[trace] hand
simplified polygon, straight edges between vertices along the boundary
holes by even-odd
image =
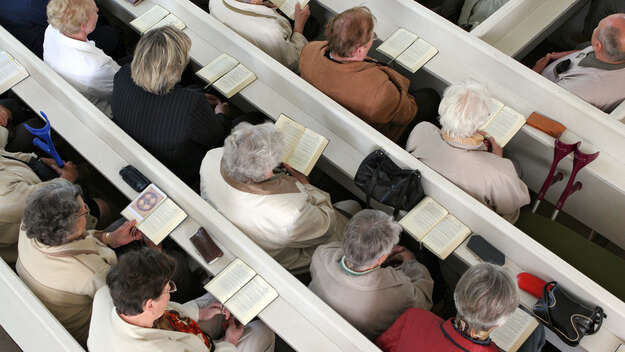
[[[547,54],[552,60],[556,60],[573,53],[578,51],[580,50],[572,50],[570,51],[558,52],[554,52]]]
[[[538,60],[532,69],[534,71],[540,74],[543,72],[552,59],[549,53],[546,56]]]
[[[230,110],[228,102],[225,102],[217,104],[214,110],[216,114],[220,114],[220,113],[227,116],[229,114]]]
[[[9,122],[11,119],[12,115],[11,111],[7,108],[1,105],[0,106],[0,126],[5,127],[7,127]]]
[[[300,183],[305,184],[310,184],[310,183],[306,176],[298,171],[294,169],[289,165],[287,163],[283,163],[283,167],[287,170],[289,174],[297,179]]]
[[[230,319],[230,312],[225,309],[221,303],[217,302],[213,302],[208,305],[200,309],[199,314],[199,320],[204,321],[209,320],[213,318],[218,315],[223,314],[226,320]]]
[[[275,4],[270,1],[266,0],[265,0],[261,2],[263,5],[269,8],[274,9],[277,7]]]
[[[482,131],[478,131],[478,133],[485,137],[488,145],[489,145],[488,150],[490,152],[501,157],[503,157],[503,148],[498,145],[495,140],[494,137],[488,135],[486,132]]]
[[[214,107],[221,103],[221,100],[216,96],[212,94],[205,93],[204,95],[211,106]]]
[[[60,177],[65,179],[73,183],[78,179],[79,175],[78,169],[76,165],[70,161],[64,162],[64,167],[60,168],[53,159],[49,158],[39,158],[43,163],[54,170]]]
[[[304,28],[307,21],[310,15],[310,9],[309,5],[305,5],[303,8],[301,7],[299,1],[296,5],[295,9],[294,20],[294,31],[303,34]]]
[[[243,325],[236,321],[236,319],[229,319],[228,322],[228,327],[226,330],[225,336],[224,340],[231,343],[235,346],[237,346],[240,339],[243,333],[244,327]]]
[[[109,246],[115,248],[125,245],[135,240],[139,240],[143,238],[143,237],[140,231],[132,230],[136,224],[136,219],[131,221],[127,221],[120,226],[114,231],[109,234],[110,241]]]
[[[399,261],[403,262],[412,260],[416,260],[416,258],[414,254],[406,248],[402,246],[397,245],[396,244],[391,251],[391,253],[387,259],[387,261],[391,262],[395,261]]]

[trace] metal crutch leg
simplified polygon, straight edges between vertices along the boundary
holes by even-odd
[[[552,164],[549,172],[542,186],[536,201],[532,209],[532,213],[536,212],[547,191],[551,185],[555,184],[563,179],[563,175],[561,172],[555,173],[555,172],[560,161],[570,153],[577,149],[578,145],[582,142],[578,142],[573,144],[569,144],[562,142],[557,138],[554,143],[554,156]]]
[[[576,146],[574,153],[574,159],[573,168],[566,186],[556,205],[556,208],[553,213],[551,219],[554,221],[562,208],[565,202],[570,195],[582,189],[582,182],[578,181],[574,182],[577,174],[581,169],[591,162],[595,160],[598,156],[600,152],[597,152],[592,154],[582,153]]]

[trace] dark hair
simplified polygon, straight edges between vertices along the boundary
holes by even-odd
[[[113,266],[107,275],[106,282],[109,287],[112,299],[118,313],[128,315],[137,315],[143,312],[143,304],[149,299],[157,299],[162,293],[163,289],[174,273],[176,264],[173,258],[155,249],[147,248],[141,248],[143,249],[131,251],[121,256],[117,264]]]
[[[327,24],[325,33],[328,41],[329,51],[342,57],[351,57],[356,49],[368,43],[373,36],[374,23],[375,19],[368,8],[362,6],[349,9],[333,17]]]

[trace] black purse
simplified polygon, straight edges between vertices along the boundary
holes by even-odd
[[[372,198],[382,203],[394,208],[394,217],[396,218],[400,210],[410,210],[425,196],[421,182],[421,173],[417,170],[402,169],[398,166],[381,150],[376,150],[368,155],[362,162],[359,167],[355,176],[354,182],[366,195],[367,206],[370,207],[370,201]]]
[[[577,346],[584,335],[590,335],[595,333],[599,330],[606,315],[604,313],[602,308],[598,306],[591,308],[581,303],[560,287],[555,281],[551,281],[544,286],[543,291],[543,295],[533,307],[533,312],[536,316],[540,320],[560,337],[562,341],[571,346]],[[550,285],[554,285],[551,290],[547,290]]]

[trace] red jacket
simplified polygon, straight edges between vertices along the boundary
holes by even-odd
[[[430,312],[425,310],[414,308],[410,308],[397,319],[390,328],[374,341],[384,352],[410,352],[421,351],[452,352],[498,352],[496,345],[492,342],[486,345],[479,344],[461,335],[453,326],[450,319],[444,322],[441,318]]]

